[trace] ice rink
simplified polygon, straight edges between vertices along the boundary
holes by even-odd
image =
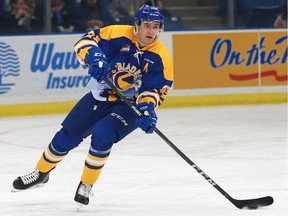
[[[50,179],[45,187],[38,189],[15,193],[11,193],[12,183],[17,176],[29,173],[33,170],[44,149],[50,142],[54,134],[60,127],[64,115],[33,116],[0,118],[0,195],[0,215],[39,216],[91,215],[100,216],[127,216],[132,215],[161,216],[288,216],[288,196],[287,125],[287,104],[259,105],[206,107],[171,109],[159,109],[158,114],[158,128],[180,149],[218,184],[235,199],[247,199],[265,196],[272,196],[275,201],[273,205],[255,210],[239,210],[232,204],[187,163],[156,134],[146,135],[139,129],[114,146],[111,154],[98,181],[93,187],[94,195],[90,200],[90,204],[76,212],[76,205],[73,199],[79,182],[89,145],[89,138],[83,142],[81,146],[69,153],[63,161],[51,172]]]

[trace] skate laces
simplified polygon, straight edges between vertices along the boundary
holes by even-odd
[[[86,197],[89,198],[89,195],[94,196],[94,194],[92,190],[92,186],[81,183],[80,188],[79,186],[78,194]]]
[[[20,177],[23,182],[25,185],[30,184],[36,181],[39,177],[39,175],[40,175],[38,170],[34,170],[33,172],[26,175],[24,175]]]

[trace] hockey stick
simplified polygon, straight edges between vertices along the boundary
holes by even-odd
[[[242,200],[238,200],[233,198],[216,183],[203,171],[193,162],[177,147],[158,129],[155,127],[154,131],[176,152],[191,166],[200,174],[213,186],[232,203],[238,208],[241,209],[257,209],[258,207],[262,207],[271,205],[274,201],[272,197],[270,196],[263,197],[259,198]],[[131,101],[127,99],[123,93],[115,87],[113,83],[109,80],[105,78],[105,81],[111,89],[112,88],[119,96],[137,115],[141,117],[143,114],[138,110],[137,109]]]

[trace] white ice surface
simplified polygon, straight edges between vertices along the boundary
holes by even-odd
[[[114,146],[111,154],[98,181],[93,187],[94,195],[90,200],[90,204],[82,208],[80,212],[76,212],[76,203],[72,200],[81,175],[84,162],[89,146],[89,138],[71,152],[66,157],[51,173],[49,183],[42,188],[16,193],[10,193],[12,182],[17,176],[31,172],[34,168],[44,149],[50,141],[65,116],[58,115],[0,118],[0,215],[23,216],[43,215],[58,216],[70,215],[125,216],[134,215],[163,216],[288,216],[287,163],[287,103],[278,105],[264,105],[190,108],[184,109],[159,109],[158,114],[159,118],[158,127],[168,138],[230,195],[237,199],[255,198],[265,196],[273,196],[275,201],[273,205],[255,210],[239,210],[233,205],[188,164],[156,134],[146,135],[139,129]]]

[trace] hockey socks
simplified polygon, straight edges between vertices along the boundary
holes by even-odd
[[[50,171],[55,168],[58,163],[66,156],[68,152],[61,152],[55,149],[52,143],[50,143],[45,150],[38,162],[36,167],[40,172],[45,173],[46,173]]]
[[[93,185],[97,180],[104,165],[110,154],[111,150],[111,148],[105,151],[102,151],[96,150],[91,147],[90,146],[89,152],[86,159],[84,168],[81,179],[81,182],[88,185]]]

